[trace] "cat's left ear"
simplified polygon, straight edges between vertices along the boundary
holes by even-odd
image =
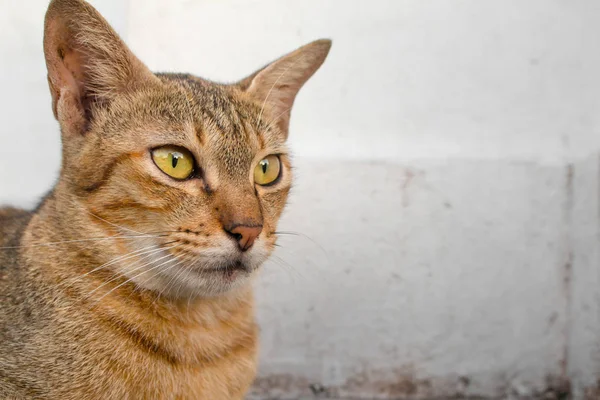
[[[319,68],[325,60],[331,47],[331,41],[327,39],[321,39],[308,44],[292,52],[273,62],[237,84],[243,90],[250,94],[262,104],[264,109],[268,108],[271,121],[275,122],[281,130],[287,137],[292,106],[298,92],[308,80]]]

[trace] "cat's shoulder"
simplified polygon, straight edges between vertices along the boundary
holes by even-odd
[[[15,237],[19,235],[27,224],[32,216],[32,212],[27,210],[10,207],[0,208],[0,246],[6,246],[8,242],[12,242]]]
[[[28,220],[33,212],[22,209],[11,207],[0,207],[0,230],[6,232],[7,228],[22,224],[24,220]]]
[[[21,218],[25,217],[30,215],[31,212],[26,210],[12,207],[0,207],[0,220],[9,220]]]

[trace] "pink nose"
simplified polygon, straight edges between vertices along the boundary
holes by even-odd
[[[262,231],[262,225],[254,226],[241,225],[237,225],[229,229],[225,227],[225,230],[233,239],[237,241],[240,250],[245,251],[251,248],[255,241],[258,237]]]

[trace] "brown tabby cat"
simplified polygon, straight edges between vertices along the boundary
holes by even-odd
[[[222,85],[186,74],[153,74],[131,52],[97,11],[82,0],[53,0],[46,15],[44,47],[54,114],[61,126],[63,149],[62,175],[54,188],[33,212],[11,209],[0,211],[0,398],[71,399],[242,399],[256,375],[257,333],[254,317],[251,278],[272,251],[277,237],[276,226],[285,204],[293,176],[286,146],[291,107],[298,91],[322,64],[332,43],[321,39],[292,52],[236,84]]]

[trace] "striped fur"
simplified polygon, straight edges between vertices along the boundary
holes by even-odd
[[[53,110],[62,130],[63,156],[60,180],[34,212],[0,208],[0,398],[71,399],[242,399],[255,376],[258,347],[251,283],[259,268],[272,251],[276,240],[276,227],[293,180],[286,142],[291,107],[299,90],[324,61],[331,43],[325,40],[314,42],[266,66],[239,83],[223,85],[186,74],[153,74],[138,60],[108,24],[90,5],[81,0],[52,0],[46,16],[44,45]],[[151,162],[151,149],[165,145],[176,145],[187,148],[196,157],[196,171],[192,179],[177,182],[164,174]],[[253,184],[253,167],[271,153],[281,157],[283,172],[276,184],[265,188]],[[223,228],[237,223],[263,227],[252,249],[242,252]]]

